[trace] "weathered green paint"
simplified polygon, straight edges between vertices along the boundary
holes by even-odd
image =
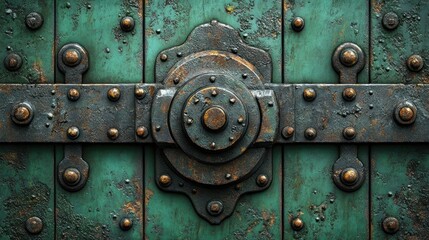
[[[372,222],[371,226],[373,230],[371,236],[374,239],[427,239],[427,232],[429,224],[428,216],[429,214],[429,188],[427,184],[429,181],[429,151],[426,145],[422,144],[400,145],[396,146],[388,145],[381,145],[373,146],[371,150],[371,197],[372,210],[371,212]],[[398,232],[394,235],[390,235],[383,232],[381,225],[385,217],[394,217],[399,220],[400,228]]]
[[[429,29],[427,25],[429,21],[429,2],[424,0],[397,0],[391,1],[371,0],[371,46],[372,50],[371,55],[371,83],[429,83],[429,70],[428,66],[429,58],[429,40],[428,42]],[[416,73],[409,70],[406,65],[407,58],[414,54],[420,54],[425,61],[425,65],[421,71]],[[399,26],[393,30],[387,30],[383,28],[382,23],[383,15],[389,12],[393,12],[397,14],[399,18]]]
[[[145,233],[147,239],[281,239],[281,166],[281,152],[279,147],[273,151],[274,165],[274,178],[270,188],[262,193],[246,195],[240,199],[232,216],[224,221],[218,226],[213,226],[200,218],[195,212],[189,200],[183,195],[162,192],[156,185],[154,173],[154,153],[152,147],[147,147],[145,157],[145,180],[146,220]],[[153,82],[154,76],[155,59],[160,51],[183,43],[191,31],[198,25],[209,22],[214,19],[238,29],[245,42],[253,46],[264,49],[270,53],[273,61],[273,82],[281,82],[281,29],[281,1],[206,1],[195,0],[191,1],[147,1],[145,11],[145,82]]]

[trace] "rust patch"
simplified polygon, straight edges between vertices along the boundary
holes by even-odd
[[[26,167],[24,163],[25,156],[24,153],[18,152],[3,152],[5,153],[0,153],[0,161],[5,161],[7,165],[11,166],[15,169],[18,170],[22,170],[26,168]]]
[[[41,66],[41,63],[39,62],[35,62],[33,65],[33,69],[35,70],[39,77],[39,79],[38,83],[47,83],[47,80],[43,70]]]
[[[372,4],[371,4],[373,8],[374,12],[379,13],[381,13],[384,3],[385,2],[379,2],[375,0],[372,0]]]
[[[229,4],[225,6],[225,10],[228,14],[232,14],[234,12],[235,8],[235,6],[231,5],[230,6]]]
[[[285,13],[290,9],[293,8],[293,4],[287,1],[284,1],[283,5],[283,9]]]
[[[154,192],[150,189],[146,189],[145,192],[145,206],[148,206],[151,198],[154,194]]]

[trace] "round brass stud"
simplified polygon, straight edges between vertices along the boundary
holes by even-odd
[[[128,32],[132,31],[134,29],[135,23],[133,18],[128,16],[127,17],[123,17],[120,22],[120,26],[123,31]]]
[[[135,97],[138,99],[143,99],[146,95],[146,93],[144,89],[142,88],[136,88],[135,91]]]
[[[69,127],[67,131],[67,136],[71,139],[73,140],[78,138],[80,133],[78,128],[73,126],[71,127]]]
[[[307,101],[313,101],[316,97],[317,96],[316,91],[312,88],[306,88],[305,90],[304,88],[303,94],[303,98]]]
[[[353,88],[345,88],[343,91],[342,97],[343,95],[344,100],[349,101],[351,101],[355,99],[357,94],[355,89]]]
[[[263,187],[267,185],[269,181],[268,177],[265,175],[262,174],[258,176],[256,180],[256,183],[259,185],[257,186]]]
[[[414,117],[414,113],[412,109],[409,107],[402,107],[399,112],[399,116],[401,119],[401,120],[405,121],[409,121]]]
[[[161,175],[159,178],[159,184],[163,186],[164,187],[166,187],[170,185],[171,183],[171,177],[168,175]]]
[[[225,125],[227,121],[227,117],[225,112],[222,108],[218,107],[210,107],[204,112],[202,121],[204,126],[210,130],[215,131],[222,129]]]
[[[302,31],[305,25],[304,19],[300,17],[296,17],[292,19],[291,26],[294,31],[298,32]]]
[[[386,233],[391,234],[392,234],[396,233],[399,229],[400,225],[399,224],[398,218],[397,220],[395,217],[389,217],[385,218],[382,224],[383,229]]]
[[[404,101],[406,102],[399,103],[396,107],[394,112],[395,120],[400,124],[404,125],[408,125],[414,123],[416,119],[417,115],[417,109],[414,104],[408,101]]]
[[[347,127],[343,130],[343,134],[344,138],[349,139],[347,140],[351,140],[355,138],[356,136],[356,132],[354,128],[352,127]]]
[[[424,62],[423,58],[419,55],[413,55],[409,57],[407,61],[407,66],[409,70],[416,72],[420,71],[423,67],[424,66]]]
[[[349,67],[353,66],[358,62],[359,58],[357,53],[354,49],[350,48],[347,48],[342,51],[341,52],[340,56],[340,60],[342,64]]]
[[[160,56],[160,60],[164,62],[168,60],[168,56],[165,54],[161,54]]]
[[[62,59],[65,65],[70,66],[70,67],[78,65],[81,61],[82,60],[80,52],[76,49],[74,48],[70,48],[66,50],[65,50],[62,56]]]
[[[11,116],[12,116],[12,119],[16,124],[21,125],[26,125],[30,123],[32,121],[33,117],[33,111],[31,106],[30,105],[30,104],[23,102],[25,103],[20,103],[14,106]]]
[[[38,234],[42,231],[43,227],[43,223],[41,219],[38,217],[34,217],[36,216],[32,217],[31,217],[26,220],[25,227],[28,233],[29,232],[31,234]]]
[[[287,139],[293,136],[294,132],[294,128],[287,126],[288,127],[284,127],[282,130],[282,134],[283,138]]]
[[[12,71],[17,71],[22,65],[22,60],[21,56],[15,53],[11,53],[7,55],[4,60],[4,65],[7,70]]]
[[[131,229],[133,225],[133,223],[131,219],[126,217],[125,217],[123,218],[122,218],[119,224],[120,228],[124,231],[127,231]]]
[[[218,201],[212,201],[207,204],[207,211],[208,211],[210,215],[215,216],[221,214],[223,210],[223,206],[222,202]]]
[[[305,138],[309,140],[312,140],[316,138],[317,134],[317,133],[316,129],[312,128],[307,128],[304,133]]]
[[[80,95],[79,91],[77,89],[73,88],[71,90],[70,88],[67,95],[69,100],[73,101],[77,101],[79,99]]]
[[[291,221],[291,225],[292,229],[296,231],[300,231],[304,226],[304,222],[298,217],[295,218]]]
[[[348,185],[352,185],[357,182],[357,181],[359,178],[359,174],[356,169],[352,168],[345,168],[341,173],[341,180],[344,184]]]
[[[118,138],[119,136],[119,130],[115,128],[111,128],[107,131],[107,135],[109,139],[114,140]]]
[[[107,95],[109,99],[109,100],[114,101],[118,101],[120,99],[121,93],[119,89],[115,87],[110,89],[109,89],[107,93]]]
[[[81,175],[79,170],[75,168],[68,168],[64,171],[63,175],[63,179],[66,184],[71,186],[74,185],[75,185],[80,181]]]
[[[149,133],[146,127],[142,126],[139,126],[136,130],[136,135],[141,138],[145,138],[147,137]]]
[[[14,115],[17,120],[22,122],[28,120],[30,116],[30,109],[25,106],[20,106],[15,110]]]

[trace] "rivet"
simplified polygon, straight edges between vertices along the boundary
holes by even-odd
[[[108,100],[114,101],[118,101],[120,98],[120,94],[121,96],[120,90],[118,88],[114,87],[114,88],[109,89],[107,93],[108,98],[110,99]]]
[[[291,23],[291,26],[294,31],[298,32],[302,31],[305,25],[305,22],[303,18],[299,17],[295,17],[295,19],[294,17]]]
[[[29,232],[31,234],[38,234],[42,231],[43,227],[43,223],[41,219],[39,217],[35,217],[35,216],[27,219],[26,222],[25,227],[28,233]]]
[[[120,228],[124,231],[127,231],[131,229],[133,224],[131,219],[124,217],[126,218],[122,218],[119,224]]]
[[[159,34],[161,33],[161,29],[156,29],[156,33]]]
[[[14,107],[12,111],[11,117],[14,122],[19,125],[26,125],[30,123],[32,121],[33,117],[33,110],[29,103],[24,102],[16,105]]]
[[[159,184],[164,187],[166,187],[170,185],[171,183],[171,177],[168,175],[161,175],[159,178]]]
[[[64,181],[66,184],[71,186],[75,185],[80,181],[81,175],[79,170],[75,168],[67,168],[64,172],[62,176]]]
[[[196,194],[197,192],[197,188],[196,190],[195,188],[191,190],[192,194]]]
[[[317,134],[317,133],[316,129],[312,128],[307,128],[304,133],[305,138],[309,140],[312,140],[316,138]]]
[[[232,53],[237,54],[238,52],[238,48],[235,47],[231,49]]]
[[[141,138],[146,138],[148,135],[149,134],[147,128],[143,126],[139,126],[136,130],[136,135]]]
[[[243,73],[242,76],[243,79],[245,79],[249,76],[248,75],[247,73]]]
[[[182,57],[183,55],[183,53],[181,52],[179,52],[175,55],[178,57]]]
[[[155,128],[156,131],[160,131],[161,130],[161,126],[160,125],[156,125]]]
[[[114,140],[118,138],[119,137],[119,133],[118,129],[114,128],[110,128],[107,132],[107,135],[109,139]]]
[[[393,12],[388,12],[383,16],[382,23],[383,27],[389,30],[392,30],[397,28],[399,24],[399,19],[397,14]]]
[[[423,67],[424,66],[424,62],[423,58],[419,55],[413,55],[409,57],[407,61],[407,66],[409,70],[416,72],[420,71]]]
[[[180,79],[178,78],[174,78],[173,81],[173,82],[176,86],[180,81]]]
[[[356,132],[354,128],[352,127],[346,127],[345,129],[344,127],[343,134],[344,138],[349,139],[347,140],[351,140],[355,138],[356,136]]]
[[[228,173],[226,174],[225,175],[225,179],[229,180],[230,178],[231,180],[232,175]]]
[[[77,101],[79,99],[80,95],[79,91],[77,89],[73,88],[69,89],[69,90],[67,95],[69,100],[72,101]]]
[[[26,17],[25,23],[27,27],[33,30],[39,29],[43,24],[43,18],[40,13],[35,12],[31,12],[33,13],[29,13]]]
[[[343,91],[342,95],[343,97],[346,101],[350,101],[354,100],[357,94],[355,89],[353,88],[345,88]]]
[[[189,125],[192,125],[193,121],[193,119],[189,118],[188,118],[186,122],[188,126]]]
[[[194,99],[194,104],[200,103],[198,102],[201,101],[197,98]]]
[[[77,49],[73,48],[70,48],[63,52],[62,59],[65,65],[72,67],[77,65],[81,62],[82,58],[80,53]]]
[[[230,136],[229,139],[229,141],[232,141],[230,142],[234,141],[234,137],[232,136]]]
[[[211,93],[212,96],[217,96],[218,94],[219,93],[215,90],[214,89]]]
[[[268,104],[269,108],[270,107],[274,106],[274,102],[273,101],[269,101]]]
[[[164,62],[167,61],[168,57],[167,55],[163,53],[163,54],[160,55],[160,60]]]
[[[213,25],[217,25],[218,23],[218,21],[214,19],[212,20],[211,20],[210,24]]]
[[[218,201],[212,201],[207,204],[207,211],[208,211],[210,215],[215,216],[221,214],[223,210],[223,206],[222,202]]]
[[[262,174],[258,176],[256,180],[257,185],[261,187],[263,187],[267,185],[269,181],[267,176]]]
[[[7,70],[12,71],[17,71],[22,65],[22,60],[21,56],[15,53],[11,53],[7,55],[4,60],[4,65]]]
[[[292,229],[296,231],[300,231],[304,226],[304,222],[298,217],[295,218],[291,221],[291,225]]]
[[[135,25],[134,19],[132,17],[126,16],[128,17],[123,17],[120,22],[120,26],[123,31],[129,32],[133,30]]]
[[[232,98],[228,101],[232,104],[235,104],[236,100],[235,98]]]
[[[394,217],[388,217],[384,219],[382,225],[384,231],[389,234],[393,234],[397,232],[398,231],[400,226],[399,225],[399,221]]]
[[[79,134],[79,129],[77,127],[73,126],[71,127],[69,127],[67,131],[67,136],[71,139],[73,140],[78,138],[80,133]]]
[[[414,113],[412,109],[409,107],[402,107],[399,112],[399,116],[401,119],[401,120],[405,121],[409,121],[414,117]]]
[[[210,76],[209,81],[210,79],[210,82],[214,83],[216,79],[216,77],[214,76]]]
[[[340,60],[342,64],[348,67],[354,66],[358,61],[359,59],[359,57],[357,53],[354,49],[350,48],[345,48],[347,49],[342,50],[340,56]]]
[[[395,119],[399,124],[408,125],[414,123],[416,119],[417,115],[417,109],[414,104],[408,101],[404,101],[406,102],[399,103],[396,107],[394,113]]]
[[[356,169],[352,168],[347,168],[343,170],[342,169],[341,176],[341,180],[344,184],[349,185],[353,185],[359,178],[359,174]]]
[[[293,136],[294,132],[294,128],[292,127],[287,126],[282,129],[282,134],[283,138],[287,139]]]
[[[240,116],[237,121],[239,123],[243,123],[244,122],[244,118],[241,116]]]
[[[316,97],[317,96],[316,91],[312,88],[306,88],[305,90],[304,88],[303,94],[303,98],[307,101],[313,101]]]
[[[142,88],[139,87],[135,89],[135,97],[138,99],[143,99],[146,95],[146,91]]]
[[[216,148],[216,143],[214,142],[213,141],[210,145],[211,148],[214,149]]]

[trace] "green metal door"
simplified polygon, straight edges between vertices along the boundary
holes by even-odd
[[[0,71],[0,239],[426,239],[429,232],[429,180],[428,121],[429,41],[429,0],[404,1],[365,0],[353,1],[221,0],[73,1],[50,1],[4,1],[0,3],[0,56],[4,61]]]

